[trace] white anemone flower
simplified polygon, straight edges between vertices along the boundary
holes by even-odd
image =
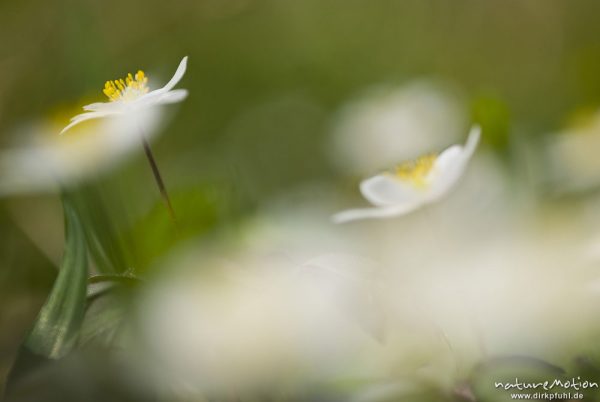
[[[93,103],[83,107],[86,112],[78,115],[72,118],[70,123],[61,131],[61,135],[74,126],[82,122],[92,119],[102,118],[112,116],[121,116],[133,114],[148,108],[160,105],[175,103],[182,101],[187,97],[188,93],[186,89],[173,89],[182,78],[186,70],[187,64],[187,55],[181,61],[174,75],[166,85],[156,90],[150,91],[147,85],[148,79],[143,71],[139,70],[134,76],[130,72],[125,79],[119,79],[106,82],[103,91],[110,101],[104,102]]]
[[[64,121],[76,108],[68,107],[39,120],[26,123],[14,130],[13,137],[20,139],[7,147],[0,148],[0,198],[20,194],[28,194],[59,191],[60,187],[69,187],[91,180],[116,168],[140,147],[140,142],[138,136],[128,135],[135,130],[143,130],[145,137],[152,140],[159,132],[167,117],[162,110],[148,110],[138,115],[136,121],[125,117],[98,120],[75,127],[66,135],[62,136],[57,135],[64,125]]]
[[[457,182],[463,173],[478,144],[481,130],[479,126],[473,126],[470,131],[466,145],[453,145],[437,155],[433,154],[422,156],[413,161],[404,163],[398,166],[392,171],[376,175],[361,182],[360,189],[363,196],[375,206],[374,208],[352,209],[335,214],[332,219],[336,224],[359,219],[372,218],[382,218],[403,215],[411,212],[422,206],[436,201],[446,194]]]

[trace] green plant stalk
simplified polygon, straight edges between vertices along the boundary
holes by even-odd
[[[60,270],[51,291],[36,320],[33,328],[25,342],[25,346],[34,353],[52,359],[59,359],[71,351],[76,345],[85,312],[88,269],[86,238],[81,222],[71,202],[67,197],[63,197],[63,204],[65,217],[66,239],[65,248]]]
[[[159,169],[152,152],[149,144],[144,135],[142,133],[142,141],[145,153],[151,167],[153,174],[161,195],[166,206],[170,217],[174,224],[177,224],[176,216],[173,208],[167,191]]]

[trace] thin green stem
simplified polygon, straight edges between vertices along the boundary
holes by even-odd
[[[177,222],[176,216],[169,197],[167,190],[152,152],[149,144],[142,132],[142,141],[145,153],[150,165],[156,182],[160,192],[162,198],[167,208],[169,215],[171,219],[176,226]]]

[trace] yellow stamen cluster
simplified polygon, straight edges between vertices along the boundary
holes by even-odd
[[[413,161],[405,162],[399,165],[394,169],[393,174],[401,180],[409,182],[415,187],[420,188],[424,188],[428,185],[427,181],[427,177],[433,167],[438,155],[433,154],[429,154],[420,157]]]
[[[148,80],[143,71],[139,70],[135,75],[135,78],[130,72],[125,79],[119,79],[106,82],[103,91],[106,96],[112,101],[116,101],[122,99],[134,98],[148,92],[148,88],[146,85]]]

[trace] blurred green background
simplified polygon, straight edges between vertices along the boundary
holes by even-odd
[[[159,82],[167,81],[182,56],[189,55],[189,69],[179,87],[190,89],[189,99],[173,109],[174,116],[152,148],[184,226],[182,239],[233,229],[237,220],[273,198],[305,183],[323,183],[338,187],[339,172],[332,165],[328,152],[331,124],[341,106],[374,84],[403,83],[422,76],[452,83],[464,93],[473,118],[484,125],[485,143],[509,158],[513,142],[523,135],[534,144],[580,115],[594,110],[600,102],[600,3],[596,1],[436,0],[211,0],[183,1],[1,0],[0,5],[0,146],[7,147],[19,139],[11,133],[22,123],[49,116],[55,110],[82,104],[82,98],[101,102],[104,82],[140,68]],[[32,217],[56,215],[56,222],[36,221],[45,237],[62,244],[61,212],[57,195],[13,197],[0,202],[0,384],[21,339],[34,318],[57,273],[54,264],[13,220],[14,205],[30,205]],[[142,151],[120,168],[97,181],[111,216],[131,250],[129,257],[140,270],[149,267],[177,243],[155,189]]]

